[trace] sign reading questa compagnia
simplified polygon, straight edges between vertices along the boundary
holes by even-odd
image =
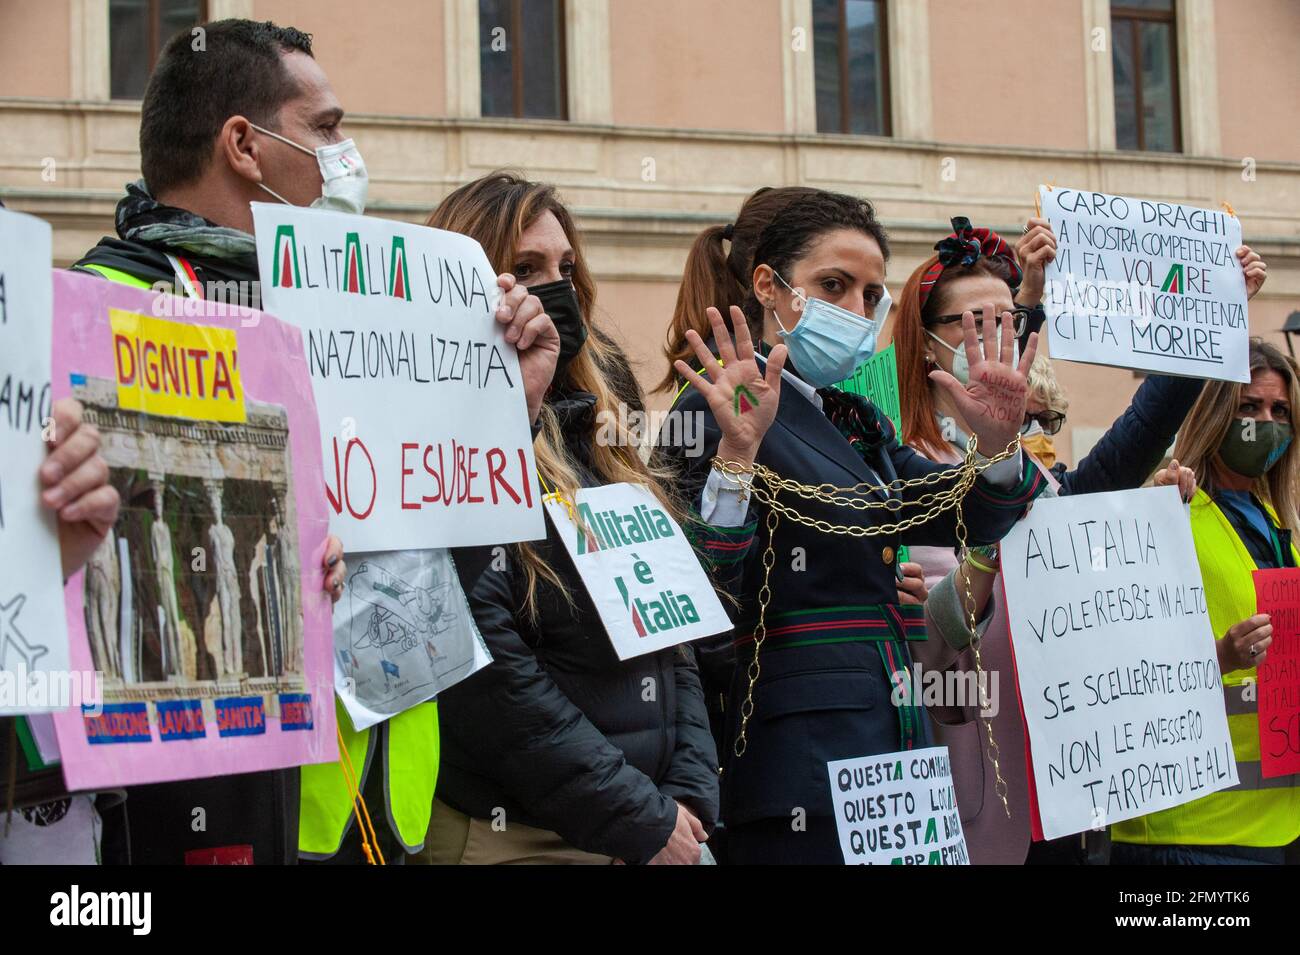
[[[683,530],[644,486],[622,483],[578,490],[572,503],[555,494],[546,495],[544,504],[589,593],[620,661],[722,632],[732,625]]]

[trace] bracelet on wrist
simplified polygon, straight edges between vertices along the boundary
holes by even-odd
[[[999,568],[995,565],[990,564],[981,559],[974,554],[968,553],[965,559],[966,563],[975,568],[991,575],[995,575],[999,572]]]

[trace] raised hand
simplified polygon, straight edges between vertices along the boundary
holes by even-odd
[[[1005,311],[995,325],[995,306],[989,304],[983,307],[982,344],[976,334],[974,312],[967,310],[962,317],[965,352],[970,371],[968,384],[964,386],[948,372],[937,369],[930,373],[930,378],[947,391],[977,440],[980,453],[991,457],[1003,451],[1016,437],[1022,425],[1027,394],[1028,372],[1036,354],[1038,334],[1031,333],[1018,365],[1013,364],[1015,337],[1011,313]]]
[[[1057,240],[1047,218],[1031,217],[1027,223],[1025,231],[1017,243],[1015,249],[1016,258],[1023,271],[1023,279],[1016,299],[1018,303],[1029,306],[1041,303],[1045,285],[1045,266],[1056,258]]]
[[[1245,278],[1248,300],[1258,292],[1266,280],[1267,267],[1260,255],[1247,246],[1243,245],[1236,250],[1236,255],[1242,266]]]
[[[711,307],[707,312],[721,361],[715,358],[699,335],[693,330],[687,330],[686,337],[706,373],[707,379],[680,359],[674,363],[675,370],[704,396],[723,434],[718,450],[719,459],[752,464],[764,436],[775,418],[780,394],[781,372],[787,356],[785,344],[778,344],[767,357],[766,374],[758,366],[748,325],[740,308],[732,305],[730,313],[735,335],[734,343],[719,311]]]

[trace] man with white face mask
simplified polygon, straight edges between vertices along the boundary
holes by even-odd
[[[116,237],[105,238],[73,267],[140,288],[163,287],[184,295],[256,307],[260,301],[251,201],[271,201],[359,214],[364,212],[368,180],[362,156],[341,129],[344,110],[312,52],[312,36],[293,28],[242,19],[205,23],[203,49],[195,50],[188,29],[166,43],[148,85],[141,108],[141,179],[129,185],[116,211]],[[128,789],[129,830],[120,820],[105,819],[105,860],[176,864],[197,859],[259,864],[296,862],[299,844],[299,772],[295,768]],[[537,299],[507,274],[498,279],[503,294],[495,317],[506,326],[507,341],[520,345],[520,364],[530,408],[536,406],[552,375],[559,346],[557,334]],[[331,537],[323,560],[322,584],[336,600],[342,591],[345,570],[341,542]],[[384,797],[402,791],[377,770],[363,782],[372,817],[385,818]],[[418,723],[427,750],[437,753],[437,717],[429,704],[401,716]],[[437,763],[428,778],[417,781],[430,791],[404,797],[429,807]],[[389,749],[386,723],[373,747],[386,758],[365,763],[384,766]],[[207,829],[195,832],[190,820],[196,806],[205,810]]]

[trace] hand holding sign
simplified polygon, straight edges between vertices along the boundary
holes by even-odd
[[[57,513],[62,570],[65,578],[76,572],[99,546],[117,519],[120,502],[118,491],[108,484],[108,466],[99,454],[100,434],[94,427],[82,423],[82,406],[76,400],[64,398],[52,405],[53,431],[48,444],[49,453],[39,472],[43,487],[41,503]]]
[[[1243,245],[1236,250],[1236,255],[1242,266],[1245,278],[1247,295],[1248,300],[1254,297],[1262,287],[1266,279],[1267,268],[1266,264],[1260,255],[1247,246]]]
[[[1038,334],[1032,333],[1018,365],[1013,365],[1015,334],[1010,312],[1003,312],[996,326],[991,319],[996,310],[991,303],[983,308],[982,346],[976,334],[974,313],[965,311],[962,317],[966,356],[970,370],[968,383],[964,386],[948,372],[936,369],[930,373],[930,378],[946,389],[978,440],[979,451],[989,456],[1002,452],[1016,437],[1023,423],[1029,369],[1036,354]],[[1000,333],[1000,345],[994,338],[997,328]]]
[[[709,308],[707,312],[722,363],[715,359],[702,339],[694,330],[688,330],[686,336],[708,376],[707,380],[680,359],[675,362],[674,368],[704,396],[723,433],[718,452],[719,459],[747,464],[752,462],[767,430],[775,419],[780,393],[781,374],[787,355],[786,345],[777,345],[768,356],[765,373],[759,369],[750,332],[741,308],[732,305],[730,310],[735,336],[734,343],[717,308]]]
[[[539,299],[529,293],[527,287],[517,283],[515,276],[508,273],[497,276],[497,283],[504,293],[495,313],[496,321],[507,326],[505,333],[506,341],[516,346],[530,421],[536,423],[545,394],[553,379],[560,350],[559,335],[553,323],[545,313]]]
[[[1273,630],[1268,613],[1259,613],[1234,624],[1223,638],[1217,642],[1218,658],[1221,672],[1225,673],[1252,668],[1264,663],[1272,638]]]
[[[1041,302],[1045,285],[1045,267],[1056,259],[1057,243],[1056,238],[1048,220],[1040,217],[1032,217],[1028,220],[1024,233],[1015,248],[1015,256],[1023,271],[1022,282],[1016,298],[1017,302],[1027,305],[1037,304]]]

